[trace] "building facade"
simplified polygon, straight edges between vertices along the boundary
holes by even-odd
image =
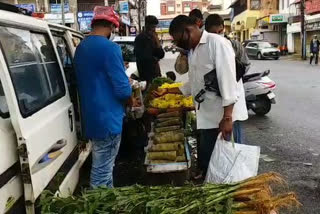
[[[251,39],[256,40],[263,40],[278,44],[280,40],[279,32],[279,28],[271,23],[270,22],[270,15],[279,13],[279,0],[235,0],[231,5],[232,10],[231,17],[231,28],[234,36],[237,40],[242,41]]]
[[[301,5],[300,0],[290,0],[289,11],[289,16],[287,28],[287,35],[288,51],[291,53],[295,53],[300,55],[302,51],[301,32]],[[311,1],[305,1],[305,19],[306,41],[306,47],[307,55],[309,55],[310,49],[310,42],[314,34],[320,37],[320,0],[313,0]]]
[[[2,1],[2,2],[16,5],[17,6],[24,8],[32,12],[36,13],[39,18],[42,18],[47,21],[55,23],[60,24],[63,22],[61,13],[62,11],[61,4],[61,0],[4,0],[6,1]],[[77,0],[65,0],[64,13],[64,21],[66,25],[70,27],[77,28],[77,18],[76,16],[78,8],[77,7]]]
[[[160,3],[160,16],[156,17],[159,19],[159,26],[157,30],[157,32],[160,36],[161,40],[165,43],[170,43],[171,39],[171,37],[169,34],[169,27],[172,20],[174,18],[179,15],[188,15],[192,9],[198,9],[203,12],[207,11],[207,8],[210,3],[209,1],[205,0],[161,0]]]

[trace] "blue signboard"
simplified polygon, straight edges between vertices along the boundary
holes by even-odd
[[[36,8],[35,4],[18,4],[14,5],[17,6],[17,7],[25,9],[32,12],[36,12]]]
[[[129,12],[129,5],[128,1],[120,1],[119,4],[120,13],[123,14],[128,14]]]
[[[83,12],[78,12],[78,20],[80,31],[84,33],[87,33],[91,31],[91,23],[94,15],[93,11],[81,11]]]
[[[50,7],[51,13],[60,13],[62,12],[61,5],[62,4],[50,4]],[[69,5],[67,2],[64,6],[64,12],[69,12],[70,8],[69,9]]]
[[[172,20],[159,20],[159,23],[157,27],[163,29],[164,29],[168,28],[169,30],[170,24]]]

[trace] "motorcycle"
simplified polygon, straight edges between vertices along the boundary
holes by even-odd
[[[276,83],[269,78],[268,75],[270,74],[270,70],[268,70],[263,72],[259,73],[248,74],[243,77],[243,80],[245,92],[247,108],[252,110],[254,111],[256,115],[263,116],[267,114],[271,109],[271,105],[276,103],[275,99],[276,95],[272,92],[276,87]]]

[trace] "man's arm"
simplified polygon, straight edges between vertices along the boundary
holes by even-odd
[[[222,105],[224,109],[224,114],[222,119],[220,123],[220,128],[224,139],[228,139],[232,133],[232,127],[233,123],[232,120],[233,108],[234,104],[238,101],[239,94],[238,93],[238,85],[236,79],[236,75],[235,56],[234,51],[230,43],[221,41],[215,41],[215,62],[216,66],[218,83],[222,99]]]
[[[165,54],[164,50],[163,50],[158,37],[157,33],[154,33],[153,37],[154,43],[155,41],[156,46],[153,50],[153,55],[156,59],[157,60],[163,59],[165,55]]]
[[[111,82],[114,94],[120,100],[125,101],[131,97],[132,93],[132,89],[128,78],[126,74],[125,73],[125,68],[123,62],[123,60],[120,47],[116,44],[113,49],[109,51],[105,58],[105,70]]]

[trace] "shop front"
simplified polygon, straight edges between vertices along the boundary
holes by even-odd
[[[301,30],[301,23],[299,22],[295,22],[297,23],[289,23],[287,26],[287,40],[288,52],[291,53],[301,53],[301,35],[300,37]]]
[[[257,11],[247,10],[238,15],[233,18],[231,25],[232,30],[234,38],[242,42],[250,39],[252,34],[255,30],[257,20],[259,17],[259,11]]]
[[[317,35],[319,39],[320,37],[320,18],[315,18],[317,19],[310,20],[307,22],[306,27],[306,31],[307,35],[306,40],[307,55],[309,55],[310,49],[310,43],[313,38],[314,35]]]
[[[287,46],[287,32],[288,14],[272,14],[271,16],[270,14],[269,21],[270,25],[278,32],[278,36],[279,46]]]

